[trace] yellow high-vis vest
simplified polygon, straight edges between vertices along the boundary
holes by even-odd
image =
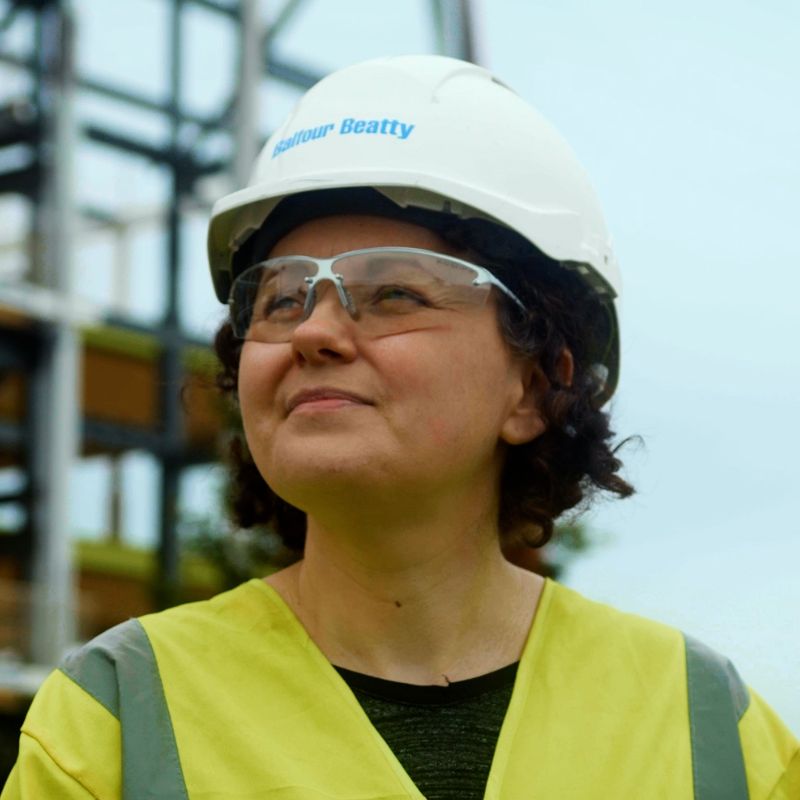
[[[1,797],[5,800],[416,800],[423,797],[367,717],[350,689],[275,591],[258,579],[208,601],[190,604],[121,624],[89,643],[53,672],[37,695],[22,729],[19,759]],[[759,697],[742,684],[730,663],[680,632],[585,599],[570,590],[548,580],[526,644],[488,778],[485,797],[491,800],[746,800],[800,800],[800,744]]]

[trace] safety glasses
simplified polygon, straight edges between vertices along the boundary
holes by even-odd
[[[445,315],[481,307],[485,304],[493,287],[504,293],[524,310],[524,306],[515,294],[486,269],[457,258],[421,249],[401,247],[379,247],[351,251],[329,259],[317,259],[306,256],[289,256],[270,259],[248,268],[235,279],[228,302],[235,335],[239,338],[268,343],[288,342],[298,325],[310,316],[314,308],[319,284],[326,281],[332,284],[343,307],[366,335],[376,337],[397,334],[439,324]]]

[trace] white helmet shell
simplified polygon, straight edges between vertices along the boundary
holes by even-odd
[[[484,217],[516,231],[551,258],[578,273],[607,303],[614,317],[613,298],[620,294],[620,277],[601,209],[587,175],[562,137],[538,112],[481,66],[442,56],[418,55],[377,59],[350,66],[329,75],[309,90],[263,148],[248,186],[221,199],[213,206],[208,242],[211,271],[217,296],[225,302],[232,279],[232,256],[239,247],[262,224],[282,198],[302,192],[349,187],[373,187],[400,205],[446,211],[465,218]],[[605,364],[609,375],[604,394],[616,384],[618,345],[615,325]]]

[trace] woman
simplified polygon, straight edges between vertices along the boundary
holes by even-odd
[[[617,272],[596,199],[569,150],[541,118],[484,70],[449,59],[417,56],[368,62],[334,74],[311,90],[261,154],[251,185],[216,204],[208,237],[212,274],[219,299],[229,301],[230,317],[217,336],[224,389],[239,399],[247,446],[237,446],[235,509],[240,524],[268,523],[304,555],[294,566],[213,599],[135,620],[111,630],[68,659],[39,693],[23,730],[20,759],[3,798],[461,798],[800,798],[799,744],[724,659],[676,631],[593,603],[506,560],[503,549],[548,541],[555,517],[602,489],[624,497],[633,490],[619,475],[604,405],[618,379]]]

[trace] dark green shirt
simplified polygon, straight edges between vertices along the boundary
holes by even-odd
[[[486,784],[500,729],[510,700],[517,669],[517,663],[485,675],[441,686],[418,686],[381,679],[340,668],[336,668],[355,694],[370,720],[427,800],[481,800],[484,796]]]

